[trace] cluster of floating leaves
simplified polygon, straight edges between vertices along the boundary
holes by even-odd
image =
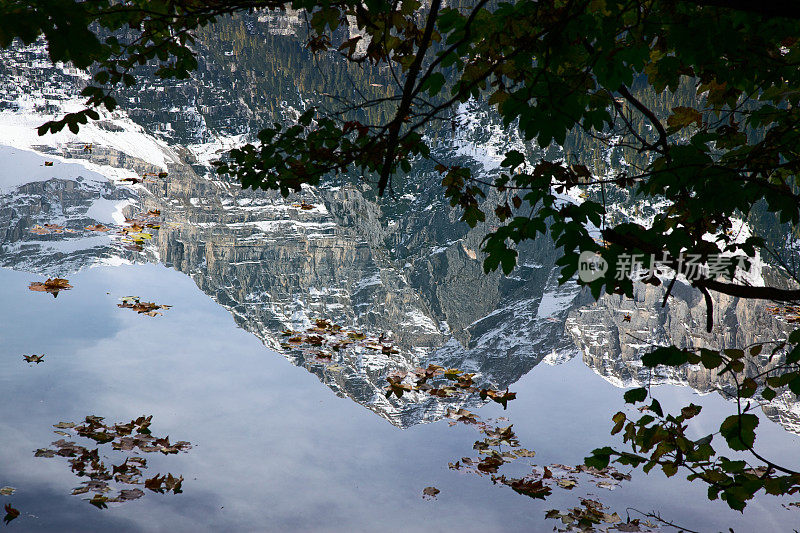
[[[124,225],[119,232],[123,237],[123,241],[127,243],[126,248],[137,251],[141,251],[144,243],[153,238],[152,230],[160,229],[161,223],[157,220],[161,214],[160,210],[151,210],[137,218],[130,219],[126,218]]]
[[[447,415],[451,425],[464,424],[474,428],[484,437],[474,442],[473,449],[477,451],[478,457],[463,457],[454,463],[449,463],[450,469],[482,476],[489,476],[493,483],[508,486],[517,493],[536,499],[546,499],[556,487],[567,491],[577,487],[583,477],[597,487],[612,490],[623,481],[630,480],[631,476],[612,467],[600,469],[583,465],[571,466],[560,464],[552,464],[548,466],[536,466],[529,461],[535,456],[535,452],[522,447],[511,425],[505,425],[509,420],[502,418],[482,420],[479,416],[465,409],[448,409]],[[581,500],[585,508],[576,508],[564,513],[548,511],[546,518],[560,518],[567,527],[564,531],[578,530],[591,531],[595,525],[604,524],[619,526],[626,529],[616,528],[622,531],[640,531],[638,522],[622,522],[618,514],[605,512],[602,505],[592,500]],[[521,477],[511,477],[499,472],[505,465],[521,459],[526,460],[531,468],[530,473]]]
[[[779,306],[767,307],[766,310],[771,314],[792,324],[796,323],[800,323],[800,305],[788,305],[786,306]]]
[[[16,509],[8,502],[4,507],[6,513],[4,517],[4,523],[7,524],[16,518],[20,515],[20,511]],[[5,486],[0,489],[0,496],[10,496],[17,490],[9,486]]]
[[[40,292],[47,292],[53,295],[54,299],[60,291],[67,290],[73,288],[67,279],[61,278],[49,278],[43,282],[31,282],[28,290]]]
[[[158,219],[161,215],[160,210],[151,210],[135,218],[127,219],[116,232],[121,235],[126,249],[137,251],[142,251],[142,245],[147,241],[153,238],[152,230],[160,228],[161,224]],[[42,225],[36,225],[28,231],[32,233],[40,235],[45,235],[67,233],[79,233],[79,231],[55,224],[46,224]],[[106,233],[115,229],[100,223],[83,227],[85,231],[100,233]]]
[[[475,386],[476,373],[466,373],[458,369],[452,368],[447,369],[437,365],[430,364],[427,368],[418,367],[410,371],[398,371],[390,373],[387,377],[386,397],[393,395],[401,398],[405,392],[418,391],[442,398],[449,397],[459,394],[465,394],[478,393],[482,400],[490,399],[506,407],[508,402],[516,398],[516,393],[505,391],[500,391],[487,387]]]
[[[50,458],[57,456],[69,458],[70,469],[80,478],[89,478],[72,491],[73,495],[94,493],[87,501],[98,508],[106,508],[108,503],[118,503],[138,499],[146,493],[137,486],[159,493],[180,493],[183,480],[182,476],[177,477],[169,473],[146,478],[144,472],[147,467],[147,459],[138,455],[134,455],[137,451],[146,453],[157,452],[164,454],[175,454],[189,450],[192,445],[187,441],[170,442],[169,437],[159,438],[152,436],[149,427],[153,416],[142,416],[125,424],[105,424],[103,417],[87,416],[82,424],[63,422],[54,425],[57,434],[67,437],[75,435],[95,441],[99,445],[110,443],[114,450],[129,452],[120,464],[111,464],[109,469],[101,459],[99,447],[91,448],[63,439],[53,442],[51,448],[42,448],[35,451],[34,456]]]
[[[30,229],[30,232],[35,234],[42,235],[56,234],[67,233],[77,233],[77,231],[72,229],[66,228],[62,226],[55,224],[49,224],[37,225]]]
[[[157,310],[162,309],[168,309],[172,307],[171,305],[156,304],[151,302],[142,302],[139,297],[133,296],[121,297],[122,303],[118,304],[118,307],[123,308],[127,308],[137,312],[138,313],[153,317],[159,315],[163,314]]]
[[[360,347],[365,349],[382,353],[387,355],[400,353],[384,336],[373,337],[361,332],[346,329],[325,319],[317,319],[313,327],[308,328],[304,331],[285,330],[281,333],[285,337],[285,341],[281,343],[281,347],[285,349],[299,351],[317,360],[331,362],[334,358],[334,354],[350,347]]]
[[[490,399],[506,407],[508,402],[516,397],[515,392],[499,391],[489,387],[476,386],[474,381],[476,374],[463,372],[457,369],[446,369],[440,366],[431,364],[426,368],[418,367],[411,371],[396,371],[387,375],[386,397],[389,398],[393,395],[400,399],[406,392],[416,391],[442,398],[450,397],[460,394],[478,393],[483,400]],[[299,351],[317,360],[331,362],[334,358],[334,354],[349,348],[358,348],[388,355],[396,354],[400,352],[385,335],[372,336],[360,331],[346,329],[325,319],[317,319],[313,327],[307,328],[304,332],[293,330],[285,330],[281,333],[286,339],[280,346],[285,349]]]
[[[624,522],[616,512],[612,513],[607,513],[607,507],[598,501],[586,498],[580,498],[581,506],[570,509],[568,511],[550,510],[545,514],[546,518],[560,520],[564,527],[558,527],[553,530],[562,532],[583,531],[595,531],[597,526],[607,526],[603,531],[613,530],[625,532],[632,532],[651,531],[658,528],[657,524],[637,519],[629,519]]]

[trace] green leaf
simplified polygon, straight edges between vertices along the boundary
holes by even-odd
[[[703,122],[702,114],[697,110],[691,107],[677,106],[672,109],[673,113],[667,120],[670,131],[674,132],[687,127],[692,124],[697,124],[698,126],[702,126]]]
[[[592,455],[585,458],[584,462],[586,466],[602,469],[607,467],[610,461],[610,455],[615,452],[612,448],[608,447],[599,448],[592,451]]]
[[[626,403],[635,403],[644,401],[646,398],[648,393],[646,388],[642,387],[643,388],[638,388],[629,390],[624,393],[624,399]]]
[[[512,151],[506,152],[504,160],[501,162],[501,166],[508,167],[512,169],[522,164],[526,160],[523,154],[516,150],[510,150]]]
[[[720,432],[732,450],[742,451],[752,448],[756,438],[755,429],[759,425],[759,420],[757,416],[752,414],[731,415],[720,425]]]
[[[651,368],[661,365],[670,366],[679,366],[688,362],[688,353],[674,346],[660,347],[652,352],[643,355],[641,360],[644,366]]]
[[[718,367],[722,364],[723,360],[720,354],[717,352],[706,349],[701,349],[701,362],[704,367],[708,369],[713,369]]]
[[[439,72],[434,72],[424,81],[421,88],[423,91],[426,90],[430,96],[434,96],[439,93],[446,80],[443,74]]]
[[[763,389],[761,393],[761,395],[766,401],[770,401],[774,399],[776,397],[777,393],[772,389],[768,387],[764,389]]]

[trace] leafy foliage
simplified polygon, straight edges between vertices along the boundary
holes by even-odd
[[[642,356],[642,363],[650,369],[662,366],[675,367],[687,364],[694,364],[730,377],[735,384],[734,396],[737,403],[737,413],[724,419],[719,426],[718,432],[730,450],[748,452],[755,462],[729,458],[719,454],[713,445],[716,432],[697,439],[687,436],[688,422],[700,414],[702,407],[693,404],[683,407],[678,414],[665,413],[657,399],[652,397],[649,406],[646,401],[650,394],[646,388],[631,389],[624,394],[626,403],[643,404],[638,410],[642,415],[635,419],[629,413],[619,412],[614,415],[612,434],[622,433],[624,441],[630,444],[632,452],[618,451],[609,447],[595,449],[590,457],[586,457],[586,464],[598,468],[606,467],[612,458],[619,464],[640,467],[646,472],[658,467],[670,478],[681,469],[688,470],[688,480],[701,480],[709,485],[708,494],[710,499],[722,498],[732,509],[743,510],[749,500],[762,490],[767,494],[794,494],[800,491],[800,474],[763,457],[756,449],[756,431],[760,418],[751,412],[758,403],[755,394],[759,391],[764,402],[770,402],[780,391],[788,389],[796,395],[800,389],[792,386],[800,375],[799,329],[789,336],[789,343],[781,342],[773,345],[766,369],[760,372],[744,374],[747,357],[761,357],[765,344],[752,345],[747,351],[739,349],[711,350],[707,349],[685,350],[674,347],[659,347]]]

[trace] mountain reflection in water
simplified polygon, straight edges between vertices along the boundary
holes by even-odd
[[[478,253],[482,231],[451,223],[446,206],[429,197],[394,201],[389,215],[365,197],[365,189],[348,184],[304,191],[301,202],[264,192],[243,191],[236,185],[200,176],[176,157],[166,176],[158,177],[157,168],[127,156],[125,165],[151,177],[139,189],[78,177],[79,165],[59,162],[55,168],[72,165],[61,177],[24,184],[3,192],[0,202],[0,265],[45,274],[68,273],[94,264],[157,261],[189,275],[200,289],[230,312],[238,325],[317,376],[339,396],[350,397],[401,428],[441,418],[453,402],[429,397],[413,403],[384,397],[385,376],[392,371],[406,371],[432,363],[480,374],[492,387],[506,388],[543,361],[556,365],[580,353],[588,366],[617,386],[632,387],[646,382],[686,384],[703,393],[728,384],[718,382],[714,372],[699,368],[682,368],[654,377],[637,360],[650,346],[673,343],[685,347],[734,347],[782,336],[787,326],[765,311],[765,303],[717,297],[715,331],[709,335],[702,328],[705,310],[701,297],[678,281],[665,308],[660,305],[664,289],[647,285],[638,287],[634,299],[604,296],[597,304],[571,284],[556,285],[556,252],[549,241],[541,238],[520,251],[520,266],[510,277],[484,274]],[[309,328],[318,318],[392,339],[399,353],[341,352],[329,364],[280,347],[282,330]],[[69,229],[114,223],[107,210],[116,205],[127,217],[137,213],[160,213],[159,225],[141,252],[123,248],[119,239],[90,232],[44,234],[31,233],[33,227],[54,222]],[[765,409],[768,415],[792,431],[800,431],[800,408],[788,392]],[[56,154],[107,163],[121,160],[113,150],[98,149],[88,154],[76,147]],[[28,152],[16,152],[5,157],[40,157]],[[759,360],[751,360],[752,372],[761,368]],[[464,405],[481,403],[473,398]]]
[[[97,529],[158,530],[186,505],[200,514],[186,527],[242,530],[265,515],[261,501],[276,502],[269,510],[274,529],[374,529],[387,520],[403,520],[417,529],[532,530],[544,516],[484,480],[443,477],[449,465],[473,454],[469,428],[428,425],[423,433],[415,425],[483,404],[478,398],[385,398],[386,374],[434,364],[478,374],[488,385],[521,393],[508,407],[521,444],[536,452],[537,464],[579,464],[591,444],[607,442],[611,406],[621,402],[620,390],[598,381],[572,358],[580,352],[588,366],[618,387],[650,380],[635,363],[642,347],[628,341],[631,335],[654,341],[739,343],[757,338],[730,317],[758,326],[760,335],[778,334],[782,325],[747,302],[718,305],[725,326],[713,337],[693,338],[687,333],[704,309],[677,288],[678,299],[662,310],[658,293],[641,293],[634,302],[606,299],[594,305],[573,286],[557,287],[553,262],[557,254],[545,240],[522,250],[521,267],[508,278],[483,274],[478,250],[481,234],[451,224],[445,207],[426,197],[414,201],[435,206],[426,212],[413,204],[386,215],[358,187],[342,185],[286,200],[197,176],[190,166],[174,163],[167,176],[134,187],[105,183],[78,167],[0,191],[0,260],[5,307],[7,364],[3,385],[10,395],[2,432],[5,458],[30,457],[49,442],[56,420],[82,420],[88,409],[113,421],[154,412],[158,435],[177,435],[194,443],[191,453],[148,458],[148,469],[162,483],[182,477],[183,493],[164,500],[118,489],[110,498],[115,513],[91,518]],[[19,489],[13,503],[23,512],[47,501],[53,516],[19,517],[40,530],[58,530],[77,511],[67,499],[75,478],[54,462],[39,458],[35,467],[12,465],[5,474]],[[280,346],[283,330],[312,327],[319,318],[387,340],[398,350],[346,352],[326,362]],[[662,482],[652,477],[603,494],[609,505],[624,508],[635,495],[639,504],[705,523],[707,510],[689,505],[705,498],[694,486],[672,501],[662,502]],[[338,403],[252,345],[255,339],[226,330],[225,314],[263,343],[309,371],[340,396],[349,398],[407,431],[377,425],[356,405]],[[101,224],[118,229],[127,218],[158,211],[158,224],[140,250],[127,248],[120,234],[87,229]],[[55,300],[28,292],[35,275],[66,278],[74,287]],[[124,297],[175,306],[162,316],[149,317],[116,308]],[[711,391],[715,384],[712,378],[691,369],[659,379]],[[667,387],[664,407],[679,405],[691,390]],[[787,403],[769,414],[791,428],[794,404]],[[216,305],[188,292],[188,278],[152,264],[161,263],[188,276]],[[549,496],[546,508],[575,506],[571,493]],[[76,232],[36,233],[31,228],[54,223]],[[27,366],[20,353],[47,353],[41,365]],[[715,506],[718,523],[735,523],[739,516]],[[97,148],[93,154],[60,154],[117,160],[115,153]],[[422,500],[422,488],[434,484],[439,492],[435,503]],[[505,414],[497,404],[480,409],[484,419]],[[145,163],[126,159],[139,172],[150,172]],[[765,427],[765,442],[779,442],[774,431]],[[307,511],[323,505],[326,519]],[[752,523],[762,523],[766,516],[756,509]],[[719,412],[719,402],[711,402],[709,417]],[[516,485],[534,494],[536,485]],[[147,505],[148,513],[140,516],[137,505]]]

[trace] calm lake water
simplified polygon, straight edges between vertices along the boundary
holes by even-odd
[[[265,320],[261,332],[210,286],[203,269],[218,268],[203,262],[189,275],[153,260],[135,265],[107,258],[88,268],[75,268],[76,251],[88,246],[87,256],[103,257],[106,236],[87,236],[91,241],[66,246],[57,236],[37,241],[35,254],[22,242],[33,237],[16,234],[3,243],[6,265],[17,255],[31,258],[21,266],[0,269],[0,486],[14,487],[15,493],[0,497],[0,504],[11,503],[22,515],[5,526],[11,531],[481,531],[549,531],[558,523],[544,518],[546,510],[575,508],[583,496],[598,500],[625,518],[627,508],[659,513],[665,519],[699,531],[785,531],[798,522],[799,510],[781,506],[792,499],[757,498],[742,515],[706,498],[706,487],[654,472],[646,476],[638,472],[609,491],[582,478],[573,490],[555,489],[547,501],[533,500],[483,476],[452,469],[447,464],[476,454],[472,444],[482,436],[471,426],[450,424],[430,405],[423,416],[407,398],[396,401],[409,415],[392,423],[365,385],[369,379],[381,384],[386,371],[362,361],[355,368],[299,362],[265,346],[264,338],[281,334]],[[523,359],[511,352],[489,357],[479,367],[486,374],[508,368],[523,368],[509,388],[518,394],[505,411],[498,404],[467,403],[480,418],[507,417],[523,447],[536,452],[533,464],[580,464],[593,447],[623,444],[609,434],[612,414],[623,407],[622,390],[577,357],[558,364],[523,364]],[[99,450],[99,460],[119,466],[125,454],[54,427],[61,422],[82,422],[87,415],[104,417],[107,423],[124,423],[143,415],[152,417],[152,435],[191,443],[191,448],[176,454],[146,453],[146,477],[168,473],[183,477],[181,494],[160,494],[146,489],[140,498],[99,509],[88,503],[91,494],[71,494],[85,480],[71,471],[67,457],[35,457],[35,452],[62,438]],[[714,431],[712,423],[731,413],[733,406],[717,394],[699,394],[691,387],[668,384],[654,389],[666,411],[694,402],[705,409],[691,426],[698,437]],[[758,443],[763,454],[790,466],[800,466],[798,437],[762,414]],[[94,221],[114,224],[112,212],[127,196],[95,186]],[[118,307],[122,297],[133,296],[173,307],[152,318]],[[29,283],[46,279],[42,272],[67,277],[73,288],[57,296],[28,290]],[[501,472],[523,476],[527,462],[517,461]],[[268,290],[269,277],[261,285],[243,287],[249,295]],[[269,265],[252,260],[249,273],[264,273]],[[423,499],[423,489],[432,486],[440,491],[435,500]],[[23,354],[45,354],[40,364],[24,362]],[[556,337],[563,336],[563,315],[546,322],[557,324]],[[283,243],[250,244],[250,249],[272,249]],[[418,352],[420,365],[428,364],[426,353]],[[20,198],[6,195],[6,208]]]
[[[13,497],[3,497],[23,513],[8,529],[22,531],[376,531],[539,531],[553,527],[542,519],[546,509],[573,506],[586,488],[557,492],[546,502],[531,500],[487,479],[450,470],[447,463],[472,454],[477,432],[461,425],[452,427],[445,421],[398,429],[351,400],[336,397],[315,376],[291,364],[236,325],[227,312],[201,292],[190,278],[159,265],[92,268],[71,276],[74,289],[53,297],[26,290],[35,275],[0,269],[0,339],[3,345],[0,360],[0,484],[16,487]],[[153,415],[152,433],[193,443],[190,451],[173,455],[148,454],[150,473],[170,471],[185,478],[181,495],[150,493],[139,499],[98,510],[70,491],[80,483],[63,458],[34,457],[34,451],[59,438],[52,426],[61,421],[79,421],[91,414],[122,422],[144,415]],[[592,445],[609,442],[609,414],[621,407],[621,392],[575,360],[558,366],[539,366],[513,386],[519,397],[506,410],[491,404],[476,411],[481,417],[508,416],[524,446],[537,452],[536,463],[579,463]],[[629,506],[645,511],[659,510],[665,518],[709,532],[733,526],[736,531],[781,530],[795,521],[795,513],[771,502],[751,504],[743,516],[705,498],[704,488],[657,474],[636,476],[615,490],[588,489],[619,513]],[[798,439],[766,419],[759,435],[767,455],[795,463]],[[704,405],[708,420],[731,409],[718,395],[698,397],[691,389],[665,385],[658,390],[665,407],[691,401]],[[152,319],[117,307],[118,298],[131,294],[175,305],[161,316]],[[33,352],[46,354],[43,363],[30,366],[20,355]],[[421,496],[426,485],[442,490],[435,501],[424,501]]]

